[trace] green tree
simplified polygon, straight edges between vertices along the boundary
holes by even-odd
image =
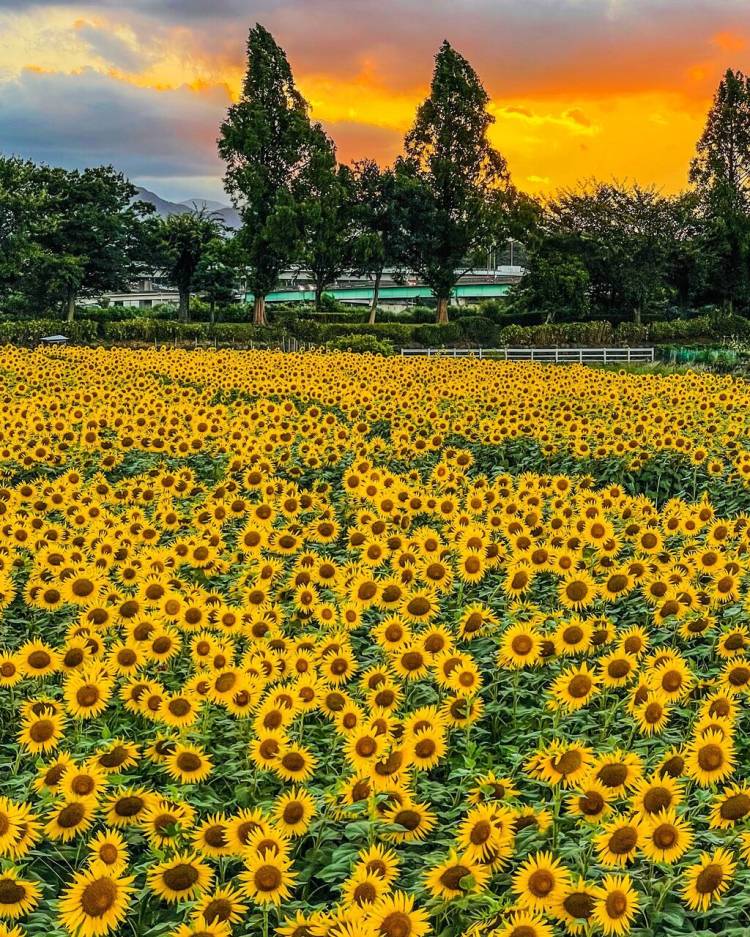
[[[370,308],[369,319],[370,324],[375,322],[378,307],[380,286],[384,270],[388,266],[398,266],[404,253],[401,223],[397,195],[397,178],[393,169],[380,167],[375,161],[370,159],[356,162],[353,167],[355,240],[353,246],[353,266],[357,273],[373,277],[373,297]]]
[[[0,156],[0,296],[6,296],[23,282],[35,252],[32,231],[33,220],[43,214],[44,193],[37,184],[35,165],[29,161]]]
[[[295,189],[303,237],[299,261],[311,272],[314,285],[316,310],[320,310],[323,292],[352,263],[354,198],[354,186],[350,169],[337,164],[334,143],[317,124],[312,130],[313,142],[307,166],[296,182]]]
[[[737,303],[746,309],[750,300],[750,79],[741,72],[730,70],[726,72],[717,89],[703,133],[697,145],[697,154],[690,166],[690,180],[697,188],[708,224],[707,248],[712,261],[712,284],[716,295],[727,307]]]
[[[461,275],[476,266],[479,255],[496,243],[502,223],[505,191],[509,177],[504,157],[489,144],[488,131],[494,119],[487,109],[488,95],[470,64],[445,41],[438,52],[429,97],[419,106],[414,125],[405,137],[405,156],[399,160],[396,167],[402,183],[399,188],[407,235],[404,258],[407,264],[428,283],[437,299],[437,322],[447,322],[450,294]]]
[[[644,312],[667,300],[670,232],[674,221],[671,202],[654,188],[595,182],[586,186],[561,192],[547,206],[545,226],[556,241],[558,250],[576,258],[586,269],[590,284],[591,305],[602,315],[617,318],[626,309],[638,324]]]
[[[34,220],[31,233],[36,255],[26,288],[29,293],[47,305],[62,304],[69,322],[74,319],[76,302],[79,296],[95,297],[106,291],[125,289],[144,261],[142,250],[142,220],[152,211],[152,207],[132,200],[138,191],[122,174],[107,166],[75,171],[40,166],[34,171],[35,183],[44,194],[43,212]]]
[[[590,308],[590,280],[588,272],[582,260],[570,252],[551,234],[541,239],[538,245],[530,252],[527,272],[523,278],[517,292],[521,305],[542,315],[549,324],[561,316],[575,320],[587,319]]]
[[[249,33],[247,69],[239,102],[230,107],[218,142],[219,152],[226,163],[225,186],[243,220],[239,243],[244,249],[248,271],[248,284],[254,295],[254,323],[266,324],[265,296],[276,286],[280,272],[289,264],[300,246],[299,212],[294,193],[300,176],[307,169],[314,140],[306,103],[296,87],[286,55],[267,30],[257,24]]]
[[[202,260],[211,245],[222,233],[223,225],[214,217],[204,209],[200,209],[181,214],[173,214],[162,222],[161,236],[163,255],[162,263],[169,281],[177,287],[179,294],[179,320],[185,322],[189,320],[190,300],[196,275]]]
[[[236,239],[218,236],[208,242],[195,271],[194,282],[194,290],[204,298],[209,304],[211,324],[215,322],[216,306],[231,302],[235,299],[241,271],[241,259]]]

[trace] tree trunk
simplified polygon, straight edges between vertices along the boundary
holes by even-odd
[[[378,305],[380,284],[382,276],[382,270],[379,270],[376,275],[374,284],[373,295],[368,322],[370,325],[375,324]]]
[[[636,325],[640,325],[642,320],[642,315],[641,306],[639,305],[635,307],[634,316],[634,322]]]
[[[322,308],[322,303],[323,287],[316,284],[315,291],[315,300],[314,298],[316,312],[320,312]]]
[[[76,293],[71,293],[68,298],[66,305],[66,322],[71,323],[75,320],[76,297]]]
[[[210,324],[213,325],[215,324],[215,300],[213,297],[210,302]]]
[[[179,308],[178,317],[180,322],[189,322],[190,293],[190,290],[181,289],[179,291]]]
[[[448,312],[449,298],[439,296],[437,300],[437,316],[436,320],[438,324],[444,324],[448,322]]]
[[[267,326],[267,321],[265,307],[265,296],[256,296],[254,300],[253,311],[253,324],[257,326]]]

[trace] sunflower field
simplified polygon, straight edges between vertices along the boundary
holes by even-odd
[[[750,933],[750,719],[750,384],[707,374],[643,374],[501,362],[385,359],[347,354],[107,349],[20,350],[5,347],[0,359],[0,937],[273,937],[561,937],[565,935],[736,935]]]

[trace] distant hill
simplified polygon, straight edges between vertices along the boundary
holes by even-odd
[[[183,214],[196,209],[204,208],[219,218],[231,229],[237,229],[242,225],[238,212],[231,206],[224,205],[218,202],[204,199],[188,199],[182,202],[172,202],[162,198],[155,193],[139,186],[135,200],[146,202],[154,205],[156,212],[160,217],[165,218],[175,214]]]

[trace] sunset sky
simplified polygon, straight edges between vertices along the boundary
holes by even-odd
[[[72,3],[0,0],[0,150],[70,167],[109,162],[166,198],[206,197],[224,200],[215,143],[219,123],[242,78],[247,30],[256,20],[264,24],[287,51],[298,85],[337,144],[341,161],[371,156],[387,163],[398,154],[403,134],[428,86],[434,53],[445,37],[473,63],[490,94],[496,120],[491,137],[507,158],[516,185],[528,191],[547,192],[589,177],[635,179],[673,191],[685,186],[688,164],[720,74],[729,66],[750,71],[750,3],[746,0],[399,0],[148,0],[82,0]]]

